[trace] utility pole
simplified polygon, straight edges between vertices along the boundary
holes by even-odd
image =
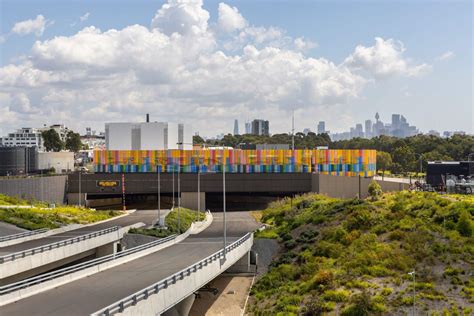
[[[160,189],[161,191],[160,184],[160,172],[159,167],[160,167],[157,163],[157,190],[158,195],[157,199],[158,209],[158,226],[161,226],[161,209],[160,200],[161,194]]]
[[[294,132],[294,109],[292,112],[292,149],[294,152],[295,148]]]
[[[225,151],[223,151],[223,231],[224,237],[223,235],[224,245],[223,253],[224,255],[224,260],[226,260],[226,243],[227,245],[226,238],[226,191],[225,172]]]

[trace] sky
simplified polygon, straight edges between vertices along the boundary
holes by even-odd
[[[105,122],[143,121],[147,112],[153,121],[184,122],[201,135],[209,137],[233,131],[234,119],[238,119],[240,131],[244,132],[244,122],[256,118],[270,120],[270,133],[290,132],[293,111],[296,131],[308,128],[314,131],[319,120],[326,120],[326,128],[332,132],[340,132],[375,116],[378,111],[382,121],[389,122],[392,113],[400,113],[423,132],[462,130],[473,134],[473,6],[471,1],[309,1],[291,0],[283,1],[257,0],[227,1],[175,0],[162,1],[140,0],[49,1],[0,0],[0,135],[21,127],[40,127],[46,124],[63,123],[83,134],[86,126],[103,132]]]

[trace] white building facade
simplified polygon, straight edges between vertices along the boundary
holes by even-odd
[[[105,141],[107,150],[155,150],[178,149],[192,149],[192,131],[190,126],[179,123],[159,122],[145,122],[141,123],[107,123],[105,126]]]
[[[41,134],[42,130],[35,128],[31,128],[22,128],[17,130],[13,133],[9,133],[7,136],[2,138],[1,145],[7,147],[37,147],[40,151],[44,149]]]

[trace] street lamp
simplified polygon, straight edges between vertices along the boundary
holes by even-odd
[[[422,168],[422,154],[419,154],[415,153],[415,157],[419,157],[419,165],[420,169],[419,174],[420,172],[420,176],[421,178]]]
[[[410,272],[409,271],[408,275],[413,276],[413,316],[415,316],[416,312],[415,302],[416,298],[416,291],[415,274],[415,270],[414,270]]]

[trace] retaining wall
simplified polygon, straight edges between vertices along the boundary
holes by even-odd
[[[49,176],[25,178],[4,178],[0,179],[0,194],[4,194],[10,196],[15,196],[19,198],[32,199],[39,201],[44,201],[49,203],[64,204],[66,195],[67,179],[67,175],[61,175],[57,176]]]

